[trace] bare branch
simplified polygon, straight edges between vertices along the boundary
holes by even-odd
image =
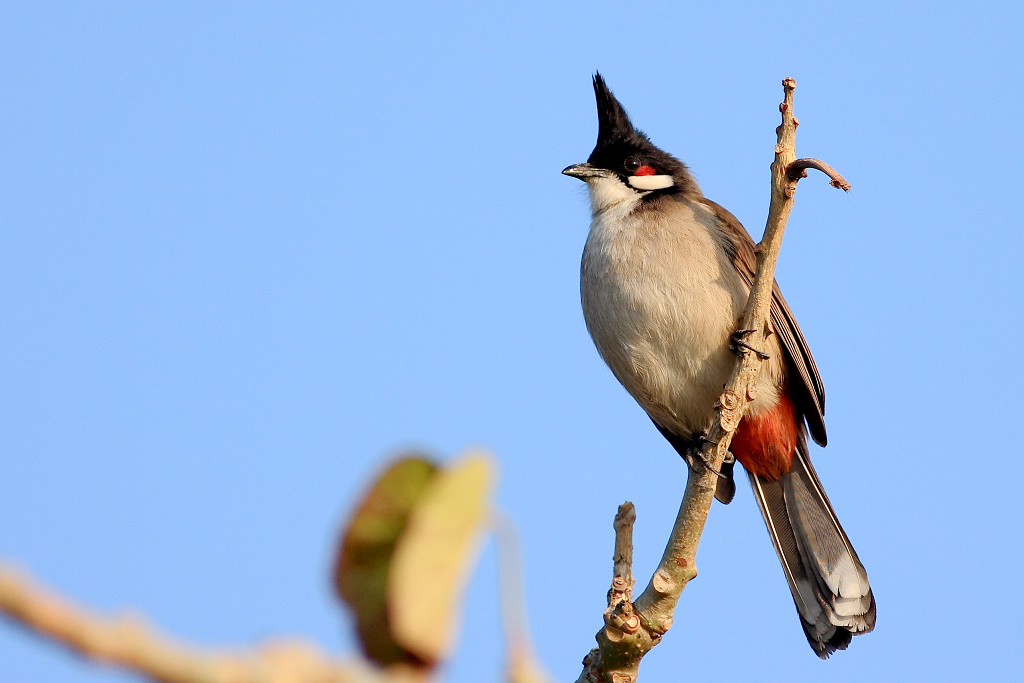
[[[612,593],[619,592],[623,600],[632,601],[632,590],[635,583],[632,572],[633,547],[632,532],[636,516],[634,505],[628,501],[619,506],[613,525],[616,533],[613,575],[612,591],[609,595],[609,606],[612,606]]]
[[[783,123],[778,127],[774,161],[771,168],[772,180],[771,202],[764,236],[758,247],[756,275],[739,329],[753,331],[746,339],[748,350],[737,362],[732,375],[716,405],[717,418],[708,436],[705,458],[712,468],[720,470],[729,452],[729,445],[749,402],[754,399],[762,358],[753,349],[762,348],[771,303],[775,268],[786,223],[793,204],[796,186],[808,168],[815,168],[829,175],[834,186],[849,189],[847,182],[826,163],[813,159],[795,160],[795,134],[798,123],[793,114],[794,79],[783,80],[784,100],[780,105]],[[685,492],[668,542],[659,565],[646,588],[632,606],[641,628],[630,630],[610,621],[608,610],[605,614],[606,626],[597,635],[598,647],[587,656],[578,683],[634,683],[642,657],[657,644],[671,626],[676,605],[684,588],[697,574],[695,555],[717,485],[717,474],[706,468],[699,473],[690,471]],[[626,613],[626,608],[620,604],[616,613]]]
[[[592,650],[583,660],[584,669],[576,683],[597,683],[605,679],[603,670],[605,666],[615,680],[629,681],[622,672],[616,669],[613,653],[623,645],[645,637],[645,632],[641,630],[641,624],[632,602],[632,590],[635,583],[632,571],[632,558],[633,554],[632,531],[636,516],[634,504],[627,501],[618,508],[613,524],[615,532],[615,546],[612,584],[608,592],[608,605],[604,612],[605,627],[597,635],[599,647]],[[620,664],[629,667],[628,660]],[[633,669],[640,663],[638,657]]]
[[[632,572],[632,531],[635,520],[635,509],[632,503],[627,502],[619,507],[613,524],[616,534],[613,577],[608,596],[608,605],[604,615],[607,630],[612,629],[606,636],[613,639],[619,637],[619,633],[628,635],[636,632],[640,627],[639,617],[634,612],[632,600],[633,587],[635,583]]]

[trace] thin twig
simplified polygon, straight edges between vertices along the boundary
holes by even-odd
[[[613,524],[615,532],[615,549],[613,557],[613,577],[604,614],[605,627],[597,635],[599,647],[592,650],[583,660],[584,669],[577,683],[596,683],[603,680],[601,669],[608,666],[609,672],[614,668],[610,654],[615,648],[610,644],[629,642],[632,636],[640,632],[641,624],[632,602],[632,590],[635,584],[632,571],[633,548],[632,533],[636,517],[634,504],[627,501],[618,508]]]
[[[796,181],[807,176],[806,169],[816,169],[829,176],[831,185],[848,193],[851,187],[849,183],[832,167],[828,164],[820,160],[813,158],[803,158],[795,161],[789,165],[787,172],[788,180]]]
[[[633,548],[632,533],[636,517],[634,504],[628,501],[619,506],[613,525],[615,532],[615,546],[612,591],[622,592],[622,598],[628,601],[632,601],[632,590],[635,583],[632,571]],[[608,604],[611,606],[611,596]]]
[[[608,595],[608,606],[605,612],[606,629],[612,629],[612,633],[607,634],[609,638],[618,638],[618,632],[629,634],[635,633],[640,627],[639,617],[633,611],[632,594],[634,583],[632,568],[632,557],[633,553],[632,532],[635,519],[635,509],[632,503],[627,502],[619,507],[613,524],[616,533],[614,562],[612,583]]]

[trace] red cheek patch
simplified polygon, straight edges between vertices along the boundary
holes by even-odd
[[[642,165],[634,174],[634,176],[645,176],[656,175],[656,170],[652,167],[648,165]]]

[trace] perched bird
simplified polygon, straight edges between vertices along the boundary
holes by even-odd
[[[562,173],[584,180],[588,186],[592,217],[581,265],[581,298],[587,328],[603,360],[673,447],[693,466],[715,416],[714,407],[744,342],[737,329],[755,273],[755,243],[736,218],[721,206],[705,198],[686,165],[660,149],[635,127],[598,73],[594,78],[599,126],[597,143],[587,162],[568,167]],[[849,645],[852,637],[873,630],[876,608],[866,571],[841,526],[809,458],[806,440],[807,429],[818,444],[826,444],[823,386],[806,341],[776,283],[763,353],[768,355],[758,379],[756,395],[731,442],[731,452],[746,470],[793,596],[807,640],[821,659]],[[735,490],[730,465],[724,468],[715,497],[728,504]]]

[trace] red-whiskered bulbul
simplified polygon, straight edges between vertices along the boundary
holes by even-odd
[[[756,266],[754,241],[734,216],[704,196],[686,165],[655,146],[632,123],[599,74],[594,77],[599,123],[598,141],[587,162],[568,167],[562,172],[587,182],[593,216],[581,264],[581,297],[587,328],[600,354],[618,380],[648,414],[662,434],[692,466],[715,417],[714,405],[731,373],[742,335],[736,330],[745,307]],[[808,642],[822,660],[874,628],[876,608],[867,574],[834,511],[807,454],[806,432],[822,447],[826,442],[823,385],[804,337],[776,283],[763,351],[768,356],[758,378],[756,395],[732,439],[730,450],[746,471],[781,562]],[[730,462],[715,497],[727,504],[735,493]]]

